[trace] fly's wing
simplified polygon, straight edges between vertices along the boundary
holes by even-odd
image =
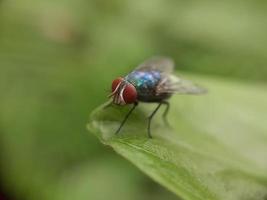
[[[143,71],[157,71],[167,73],[171,73],[173,71],[174,67],[174,63],[172,59],[165,57],[153,57],[145,61],[136,68],[136,70]]]
[[[200,94],[208,92],[205,89],[198,86],[187,80],[171,75],[171,71],[172,73],[174,68],[174,63],[172,59],[165,57],[153,57],[145,61],[136,68],[135,71],[158,71],[161,73],[161,77],[159,82],[156,87],[155,91],[157,96],[172,94],[176,93],[179,94]]]
[[[202,94],[207,92],[207,90],[203,88],[196,85],[190,81],[188,80],[183,79],[173,75],[166,75],[157,86],[156,91],[157,95],[168,94]]]

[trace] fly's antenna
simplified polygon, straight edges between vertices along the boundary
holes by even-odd
[[[126,85],[124,85],[120,92],[119,96],[123,104],[125,104],[125,101],[123,97],[123,93],[125,89]]]
[[[117,86],[115,90],[109,95],[108,94],[108,98],[110,98],[116,94],[117,92],[117,91],[122,83],[121,81]]]

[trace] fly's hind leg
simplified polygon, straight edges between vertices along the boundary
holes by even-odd
[[[162,116],[163,118],[164,123],[169,127],[170,127],[169,120],[168,122],[167,116],[169,112],[170,107],[170,103],[168,101],[164,101],[161,103],[166,105],[166,106],[165,110]]]

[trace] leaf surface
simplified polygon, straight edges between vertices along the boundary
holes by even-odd
[[[147,116],[152,112],[156,105],[152,104],[141,104],[133,113],[119,135],[114,134],[126,113],[131,108],[114,106],[105,109],[102,105],[92,113],[88,127],[104,144],[109,145],[118,153],[130,161],[150,177],[184,199],[191,200],[199,199],[204,200],[252,200],[263,200],[267,198],[267,126],[266,122],[267,116],[267,89],[265,85],[243,83],[193,76],[192,79],[208,88],[209,93],[202,96],[187,96],[177,95],[170,98],[171,109],[168,117],[171,127],[165,125],[161,117],[164,110],[162,107],[152,122],[152,129],[153,139],[149,139],[146,132]]]

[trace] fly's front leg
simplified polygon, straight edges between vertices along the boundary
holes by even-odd
[[[113,102],[114,101],[110,100],[104,104],[103,108],[104,110],[110,107],[111,105],[112,107]]]
[[[120,125],[120,126],[116,132],[115,134],[118,134],[125,123],[129,117],[132,113],[134,109],[138,106],[138,102],[135,102],[133,106],[130,111],[129,111]]]

